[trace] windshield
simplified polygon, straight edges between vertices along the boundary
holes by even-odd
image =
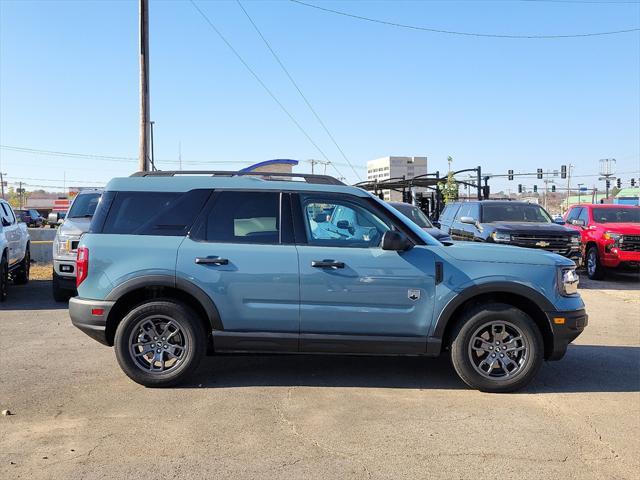
[[[412,205],[408,204],[394,204],[394,207],[403,214],[409,218],[421,228],[433,228],[433,226],[426,215],[418,208]]]
[[[482,204],[482,223],[503,222],[523,222],[546,223],[551,223],[552,221],[550,217],[545,210],[538,205],[532,204],[528,205],[516,204]]]
[[[596,223],[640,223],[640,207],[636,208],[593,208],[593,218]]]
[[[93,216],[97,205],[101,195],[101,193],[95,192],[97,193],[79,194],[75,199],[68,214],[68,218],[89,218]]]

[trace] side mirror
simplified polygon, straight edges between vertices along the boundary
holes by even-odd
[[[384,233],[382,238],[381,245],[382,250],[405,251],[413,247],[413,244],[406,235],[399,231],[389,230]]]
[[[466,224],[468,224],[476,226],[477,222],[476,221],[473,217],[465,216],[464,216],[460,218],[460,222]]]
[[[575,226],[585,227],[585,221],[581,219],[572,219],[570,223]]]

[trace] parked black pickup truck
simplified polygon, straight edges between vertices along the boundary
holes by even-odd
[[[579,266],[582,262],[581,253],[581,240],[574,230],[554,222],[551,217],[540,205],[526,202],[486,200],[482,201],[452,202],[446,206],[439,219],[440,229],[451,236],[452,240],[461,240],[498,243],[523,247],[544,249],[571,259]]]

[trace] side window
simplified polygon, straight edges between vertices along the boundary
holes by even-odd
[[[262,244],[280,244],[280,192],[249,192],[223,191],[218,193],[206,218],[204,228],[205,233],[204,240],[212,242]]]
[[[589,210],[586,208],[582,208],[578,218],[579,219],[584,221],[585,225],[588,225],[589,223],[589,214],[588,216]]]
[[[376,214],[361,204],[347,200],[337,199],[317,199],[309,198],[303,200],[303,211],[307,236],[310,244],[317,245],[368,248],[374,248],[379,246],[384,233],[391,229],[390,225]]]
[[[572,220],[577,219],[580,213],[583,209],[580,207],[576,207],[572,208],[567,216],[566,221],[569,222]]]
[[[121,234],[175,236],[186,235],[191,225],[202,208],[210,193],[208,190],[195,190],[187,192],[117,192],[113,198],[107,197],[111,204],[101,232],[107,234]]]
[[[14,215],[12,210],[8,203],[3,202],[1,203],[2,209],[1,213],[3,218],[11,225],[15,223],[15,215]]]
[[[472,205],[468,203],[464,203],[466,204],[462,204],[462,205],[457,213],[456,218],[456,220],[460,220],[461,218],[466,216],[470,216],[471,211],[471,207]]]
[[[468,216],[472,217],[474,220],[479,221],[480,217],[480,205],[476,203],[471,203],[473,204],[470,204],[469,212]]]

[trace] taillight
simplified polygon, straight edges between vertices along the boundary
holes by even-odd
[[[77,249],[76,272],[76,286],[78,287],[86,278],[88,274],[89,248],[84,247],[80,247]]]

